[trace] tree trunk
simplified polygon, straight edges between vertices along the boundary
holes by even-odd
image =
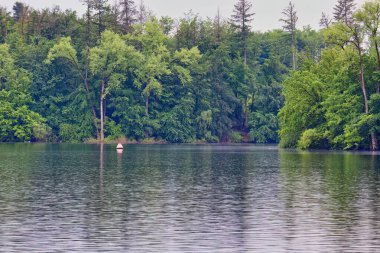
[[[362,58],[360,61],[360,80],[361,88],[363,93],[365,109],[365,113],[367,114],[369,113],[368,100],[367,92],[366,90],[364,76],[364,66]]]
[[[146,95],[145,102],[145,108],[146,116],[150,115],[149,114],[149,97],[150,96]]]
[[[99,141],[100,135],[99,127],[98,125],[96,112],[95,108],[92,104],[91,102],[90,95],[89,87],[87,78],[83,78],[84,86],[85,86],[86,94],[88,102],[89,106],[90,105],[93,117],[93,120],[96,131],[97,138]]]
[[[372,144],[371,150],[378,150],[378,140],[377,135],[376,133],[372,133],[371,136],[371,146]],[[377,58],[378,68],[379,74],[380,72],[380,55],[378,42],[376,38],[374,39],[375,43],[375,46]],[[380,93],[380,81],[378,81],[376,88],[376,92],[379,93]]]
[[[104,124],[106,124],[107,119],[106,118],[107,102],[107,99],[105,98],[104,97],[103,104],[103,116],[104,122],[103,120]]]
[[[380,74],[380,54],[377,40],[375,37],[374,42],[375,40],[375,46],[377,58],[377,62],[378,64],[377,69]],[[380,93],[380,81],[378,81],[376,88],[376,92],[379,93]]]
[[[294,33],[296,32],[292,31],[292,58],[293,70],[296,70],[297,69],[296,56],[296,50],[295,35]]]
[[[104,80],[102,80],[101,84],[101,88],[100,105],[100,142],[103,143],[104,141],[104,114],[103,109],[104,91],[105,85]]]
[[[371,150],[373,151],[377,151],[378,149],[378,143],[377,134],[375,133],[371,133]]]
[[[244,124],[244,128],[247,129],[248,127],[248,115],[249,117],[248,108],[248,99],[246,99],[245,102],[244,109],[245,119]]]
[[[244,42],[244,65],[248,64],[247,63],[247,53],[246,42]]]
[[[363,94],[365,107],[365,113],[368,114],[369,114],[368,98],[366,89],[365,85],[364,74],[364,65],[362,59],[360,65],[360,78],[361,86]],[[370,149],[373,151],[379,150],[378,149],[378,142],[376,133],[371,133],[371,145]]]
[[[87,3],[86,22],[86,42],[87,46],[90,46],[91,42],[91,8],[89,3]]]

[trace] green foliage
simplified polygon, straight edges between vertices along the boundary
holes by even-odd
[[[232,132],[230,136],[232,144],[233,143],[241,143],[243,139],[243,138],[240,132],[234,132],[236,131]]]
[[[324,122],[323,109],[321,105],[322,99],[322,84],[316,75],[308,71],[295,71],[284,83],[283,93],[285,100],[285,104],[279,113],[279,117],[281,129],[279,133],[281,138],[280,146],[284,147],[295,147],[300,137],[304,130],[315,127]]]
[[[46,142],[51,141],[52,133],[52,129],[48,126],[45,124],[34,124],[33,128],[33,132],[34,140],[38,142]]]
[[[75,142],[81,139],[80,138],[78,135],[78,131],[77,126],[68,124],[61,124],[60,126],[59,135],[60,139],[64,142]]]
[[[120,35],[108,30],[106,30],[102,35],[100,44],[90,50],[89,65],[90,69],[94,75],[99,75],[103,78],[109,79],[110,87],[117,87],[125,80],[126,76],[118,73],[126,71],[127,68],[136,65],[134,61],[140,56],[134,49],[132,46],[128,46],[122,39]],[[110,91],[106,91],[106,95],[107,93]]]
[[[55,59],[60,58],[64,58],[70,61],[73,65],[78,65],[77,53],[76,51],[71,44],[71,38],[69,37],[64,37],[66,38],[61,38],[58,43],[51,48],[49,52],[45,61],[46,64],[51,64]]]
[[[133,17],[126,23],[120,23],[117,14],[103,2],[81,17],[77,17],[74,11],[62,11],[58,8],[37,10],[23,4],[16,6],[17,14],[14,18],[5,8],[0,8],[0,109],[0,141],[52,141],[79,142],[95,138],[113,140],[126,137],[130,139],[181,143],[188,142],[229,142],[278,143],[285,147],[359,149],[369,149],[372,136],[380,135],[380,117],[378,39],[378,0],[367,3],[354,14],[354,21],[351,25],[338,22],[318,32],[309,27],[299,30],[293,27],[292,35],[297,40],[289,40],[286,32],[281,29],[264,32],[251,32],[249,28],[252,17],[249,5],[245,6],[247,13],[240,12],[245,8],[236,5],[232,24],[218,15],[215,19],[204,19],[190,12],[177,22],[169,17],[159,19],[142,17],[138,24],[131,24],[137,20]],[[369,112],[364,114],[363,83],[368,94]],[[359,82],[361,65],[363,65],[364,82]],[[293,63],[297,62],[297,71],[291,71]],[[368,38],[368,46],[358,45]]]
[[[17,68],[13,59],[9,51],[9,47],[6,43],[0,46],[0,55],[3,55],[0,59],[0,141],[23,141],[46,140],[49,133],[49,129],[45,124],[45,119],[39,114],[31,110],[32,98],[27,92],[27,90],[30,84],[30,76],[28,72],[21,68]]]
[[[124,136],[121,125],[117,124],[113,120],[109,119],[108,118],[105,122],[105,131],[108,136],[107,139],[112,140],[116,140],[120,138],[124,137]]]
[[[195,132],[193,122],[191,118],[194,105],[194,101],[188,98],[183,98],[174,108],[168,112],[163,114],[160,121],[160,125],[161,127],[159,131],[160,135],[166,140],[173,143],[179,143],[190,142],[194,138],[193,133]]]
[[[321,149],[328,148],[328,142],[323,133],[320,132],[316,129],[307,129],[302,133],[301,137],[298,142],[297,147],[301,149]]]
[[[9,101],[4,101],[10,96],[4,90],[0,94],[0,141],[5,142],[30,141],[46,139],[45,136],[41,136],[40,132],[36,131],[37,127],[42,128],[48,129],[45,125],[45,120],[38,114],[30,110],[27,105],[20,105],[13,103]]]
[[[278,121],[277,116],[271,113],[263,114],[265,113],[258,112],[253,114],[251,117],[250,126],[251,129],[249,135],[250,133],[251,140],[255,143],[278,143],[278,136],[277,132],[278,128]]]
[[[298,147],[305,149],[312,148],[367,149],[376,149],[379,130],[379,102],[378,64],[380,63],[377,31],[380,23],[379,1],[365,3],[353,16],[353,22],[349,23],[338,22],[323,31],[324,38],[329,45],[323,52],[318,62],[305,61],[302,66],[303,70],[298,73],[292,73],[290,79],[284,82],[284,89],[285,105],[279,113],[281,144],[285,146],[295,147],[296,142]],[[369,50],[364,50],[365,37],[370,39]],[[312,72],[313,76],[306,74]]]
[[[371,95],[369,103],[370,111],[371,114],[380,114],[380,94],[378,93],[376,93]]]

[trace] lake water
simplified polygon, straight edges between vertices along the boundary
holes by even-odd
[[[278,150],[275,146],[163,145],[127,145],[122,155],[117,153],[114,145],[23,144],[0,144],[0,252],[268,252],[380,252],[380,157],[379,153],[303,152]]]

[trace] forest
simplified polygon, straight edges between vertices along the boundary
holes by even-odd
[[[53,8],[35,9],[21,2],[15,2],[11,10],[0,6],[0,142],[106,142],[117,141],[149,143],[276,143],[285,148],[318,149],[378,150],[378,137],[380,133],[380,0],[367,1],[363,6],[356,6],[353,0],[337,0],[331,17],[322,12],[319,31],[308,26],[298,27],[297,7],[291,2],[279,13],[272,13],[284,26],[263,33],[255,30],[255,1],[236,0],[231,17],[222,17],[216,9],[214,18],[203,18],[189,10],[181,19],[155,16],[142,1],[122,0],[116,2],[105,0],[81,0],[86,10],[83,16],[72,10],[62,10],[57,6]]]

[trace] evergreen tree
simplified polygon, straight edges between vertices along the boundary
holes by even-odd
[[[240,34],[243,46],[243,50],[244,62],[246,65],[247,61],[247,40],[251,29],[251,25],[249,24],[253,21],[253,17],[255,13],[251,12],[252,4],[249,0],[238,0],[238,1],[234,6],[234,11],[230,19],[234,27],[235,27],[240,30],[239,31],[239,35]]]
[[[355,5],[354,0],[338,0],[338,1],[335,7],[334,8],[334,17],[335,21],[344,23],[347,25],[351,23],[352,23],[353,19],[352,15],[355,8]]]
[[[137,16],[137,20],[139,24],[142,24],[148,21],[151,16],[153,16],[152,12],[151,12],[145,4],[143,0],[140,0],[140,3],[138,7]]]
[[[296,26],[298,19],[294,4],[293,5],[291,1],[288,7],[282,12],[285,16],[284,20],[283,18],[279,20],[282,21],[286,24],[282,28],[289,33],[290,33],[291,37],[292,51],[292,62],[293,70],[296,70],[297,66],[296,59],[297,50],[296,43]]]
[[[22,19],[25,12],[25,11],[29,8],[22,3],[20,2],[15,2],[15,4],[13,6],[13,17],[16,22],[17,22]]]
[[[106,12],[109,7],[107,3],[108,3],[108,0],[93,0],[93,9],[95,12],[94,17],[94,21],[97,26],[97,33],[98,37],[100,37],[102,33],[106,28],[105,16]]]
[[[85,6],[86,7],[86,11],[84,15],[85,25],[85,42],[87,46],[88,47],[92,45],[93,43],[92,29],[93,23],[93,14],[94,4],[93,0],[81,0]]]
[[[7,36],[9,32],[10,26],[11,17],[9,12],[7,12],[6,8],[0,7],[0,43],[4,43]]]
[[[16,2],[13,7],[13,17],[16,22],[17,22],[18,26],[18,28],[22,36],[25,36],[29,13],[29,6],[27,6],[24,4],[20,2]]]
[[[137,10],[135,4],[136,3],[132,0],[121,0],[120,3],[120,9],[121,7],[120,15],[123,28],[123,31],[126,33],[130,33],[132,30],[132,26],[137,20],[136,21]]]

